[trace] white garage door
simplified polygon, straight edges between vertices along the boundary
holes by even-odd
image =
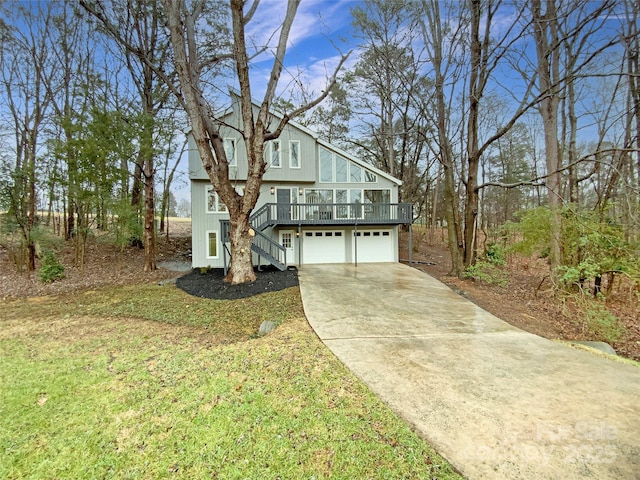
[[[359,230],[356,235],[357,247],[357,263],[386,262],[394,262],[395,260],[392,230],[388,229],[382,229],[380,230]],[[356,247],[354,243],[354,256]]]
[[[345,248],[345,235],[344,231],[303,231],[303,239],[302,243],[303,261],[304,264],[332,263],[343,263],[346,261]]]

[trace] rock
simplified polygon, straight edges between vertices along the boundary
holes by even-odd
[[[616,351],[612,347],[612,346],[607,343],[599,341],[574,341],[573,343],[582,345],[596,349],[605,353],[613,355],[617,355]]]
[[[178,278],[171,278],[169,279],[165,279],[158,282],[158,285],[161,286],[171,285],[176,283],[177,279]]]
[[[273,330],[275,329],[276,325],[274,322],[270,321],[263,321],[260,326],[258,334],[259,336],[263,336],[269,333]]]

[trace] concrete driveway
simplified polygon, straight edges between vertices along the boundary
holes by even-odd
[[[362,264],[303,266],[299,271],[300,287],[306,316],[317,334],[336,356],[464,475],[470,479],[640,479],[640,369],[550,341],[511,326],[466,300],[432,277],[402,264]]]

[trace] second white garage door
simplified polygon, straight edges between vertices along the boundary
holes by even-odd
[[[392,230],[386,229],[381,230],[366,230],[358,231],[356,235],[357,247],[357,263],[388,262],[395,262],[394,246]],[[355,251],[356,247],[354,244],[354,250],[353,254],[355,259]]]
[[[303,264],[332,263],[344,263],[346,260],[345,235],[345,231],[303,231],[302,249],[303,253]]]

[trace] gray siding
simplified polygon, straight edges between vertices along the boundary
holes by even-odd
[[[335,189],[390,189],[390,203],[397,203],[399,181],[339,149],[319,139],[310,131],[304,127],[293,122],[285,127],[280,137],[280,167],[267,167],[256,210],[267,203],[277,203],[277,188],[292,188],[292,203],[305,203],[304,189],[333,189],[335,202]],[[212,267],[219,268],[224,266],[223,246],[220,236],[220,219],[228,219],[228,213],[207,213],[207,189],[211,185],[204,169],[193,138],[189,134],[188,145],[189,173],[191,180],[192,228],[192,267]],[[320,174],[319,147],[324,148],[376,175],[376,182],[319,182]],[[225,111],[221,118],[229,126],[220,128],[223,138],[233,138],[236,142],[237,166],[230,167],[230,177],[237,182],[237,187],[243,187],[247,177],[247,157],[244,143],[239,133],[230,126],[241,126],[237,97],[233,97],[232,107]],[[353,226],[327,226],[326,230],[345,230],[345,240],[346,262],[352,262]],[[290,161],[290,142],[300,142],[300,168],[291,168]],[[211,231],[217,232],[217,258],[208,258],[208,233]],[[398,227],[392,227],[397,261]],[[271,229],[271,236],[274,241],[278,241],[278,229]],[[273,116],[271,128],[275,128],[278,119]]]

